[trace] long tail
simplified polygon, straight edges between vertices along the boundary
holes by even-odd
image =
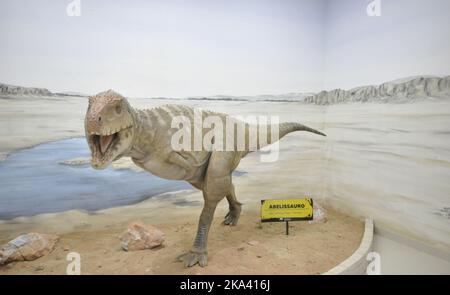
[[[291,122],[288,123],[283,123],[279,124],[279,139],[292,132],[299,131],[305,131],[317,134],[322,136],[326,136],[327,135],[319,131],[299,123]]]
[[[299,123],[291,122],[286,123],[255,126],[247,125],[246,132],[246,148],[247,150],[245,154],[252,151],[261,149],[265,146],[269,145],[276,142],[282,138],[286,135],[292,132],[299,131],[304,131],[314,133],[322,136],[326,136],[326,134],[314,129]],[[260,132],[266,130],[266,136],[262,136]],[[250,131],[251,127],[254,127],[253,132]],[[276,132],[278,129],[278,137]],[[256,133],[255,130],[260,130]]]

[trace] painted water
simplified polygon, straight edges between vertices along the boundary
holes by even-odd
[[[137,172],[126,169],[119,170],[111,168],[103,170],[94,170],[88,165],[73,166],[61,165],[61,161],[79,157],[89,157],[89,150],[84,138],[74,138],[42,144],[30,149],[26,149],[10,154],[6,160],[0,163],[0,219],[9,219],[21,216],[29,216],[44,213],[50,213],[76,209],[91,211],[112,207],[133,204],[162,193],[192,188],[187,182],[162,179],[146,172]]]

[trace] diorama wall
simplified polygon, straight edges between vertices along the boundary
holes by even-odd
[[[111,88],[130,98],[133,106],[142,108],[174,101],[166,99],[217,95],[244,96],[239,102],[208,99],[197,104],[233,115],[279,115],[281,121],[299,122],[322,131],[329,136],[325,139],[314,134],[298,133],[287,136],[281,143],[280,160],[273,163],[260,163],[258,155],[250,154],[238,167],[249,174],[244,180],[235,179],[240,202],[258,204],[263,197],[299,197],[306,193],[331,206],[353,215],[374,220],[375,227],[419,241],[434,249],[448,253],[450,248],[450,168],[450,124],[450,77],[438,78],[449,74],[450,64],[450,1],[444,0],[344,0],[268,1],[193,1],[194,5],[185,5],[185,1],[161,2],[130,3],[127,7],[113,1],[83,2],[83,17],[71,18],[64,14],[67,3],[10,1],[0,13],[0,32],[5,41],[0,48],[0,81],[11,84],[47,87],[55,92],[72,90],[92,94]],[[3,125],[12,127],[0,130],[4,143],[0,147],[1,158],[15,150],[26,148],[51,140],[84,136],[83,120],[87,101],[52,101],[52,108],[44,109],[37,100],[26,102],[32,116],[39,110],[39,124],[21,118],[24,107],[9,99],[3,102]],[[371,3],[380,3],[379,16],[368,16],[366,6]],[[274,94],[278,102],[258,101],[261,94]],[[138,98],[147,95],[151,97],[165,96],[163,100]],[[192,106],[197,100],[175,100]],[[294,101],[285,102],[281,99],[294,96]],[[312,93],[304,102],[305,92]],[[29,9],[22,9],[25,2]]]
[[[329,135],[324,152],[324,170],[325,188],[322,196],[331,204],[349,212],[373,218],[377,227],[409,237],[448,254],[450,247],[449,207],[450,177],[449,163],[450,155],[450,103],[435,99],[433,93],[422,93],[419,100],[410,95],[415,89],[430,88],[433,82],[412,78],[384,84],[384,90],[405,81],[404,90],[398,90],[397,96],[403,97],[401,103],[386,100],[380,103],[328,104],[324,108],[324,127]],[[325,60],[324,83],[326,91],[336,88],[349,89],[357,86],[376,85],[401,77],[420,75],[447,75],[450,68],[450,20],[448,16],[450,2],[444,0],[422,1],[381,1],[380,16],[367,17],[366,6],[370,1],[347,0],[326,1],[325,20]],[[383,86],[375,90],[369,87],[359,89],[363,92],[383,91]],[[324,99],[328,98],[333,93],[324,93]]]

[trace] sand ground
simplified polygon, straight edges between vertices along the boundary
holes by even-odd
[[[202,268],[198,266],[187,268],[175,260],[176,256],[189,249],[195,235],[197,224],[197,216],[201,209],[199,205],[183,206],[168,205],[167,200],[148,201],[138,205],[106,210],[93,215],[75,211],[55,214],[31,218],[28,222],[20,222],[1,227],[1,243],[7,242],[9,238],[22,231],[32,231],[60,233],[60,239],[54,251],[48,255],[34,261],[16,262],[0,268],[0,274],[65,274],[68,263],[66,259],[67,254],[73,251],[81,255],[81,274],[320,274],[332,268],[351,255],[359,245],[363,232],[363,223],[333,210],[328,210],[328,221],[310,224],[306,222],[290,222],[290,236],[285,236],[285,223],[260,223],[257,211],[245,210],[237,226],[224,226],[221,222],[226,210],[225,205],[219,208],[212,226],[209,239],[209,262],[207,267]],[[165,232],[166,240],[162,246],[155,249],[127,252],[121,249],[119,237],[126,227],[131,217],[149,224],[153,224]],[[161,211],[162,205],[171,219],[168,223],[167,218],[151,212]]]

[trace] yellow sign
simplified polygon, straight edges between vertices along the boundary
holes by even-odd
[[[261,222],[268,222],[304,220],[313,220],[313,200],[310,198],[306,198],[302,199],[279,199],[261,200]]]

